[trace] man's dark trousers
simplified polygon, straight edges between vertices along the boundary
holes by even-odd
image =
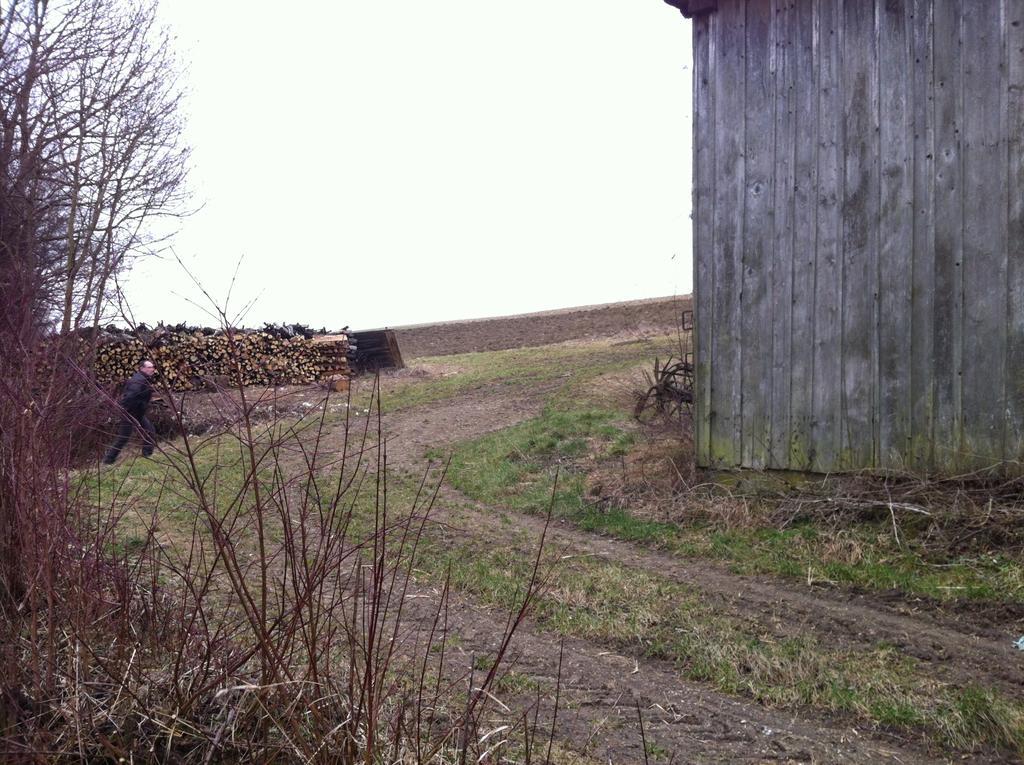
[[[122,418],[119,426],[116,440],[107,453],[104,459],[104,463],[113,464],[117,459],[121,451],[128,442],[131,436],[137,429],[141,429],[143,437],[143,456],[147,457],[151,456],[154,450],[156,437],[155,428],[145,415],[138,416],[125,413]]]
[[[116,440],[104,458],[105,464],[113,464],[135,430],[140,430],[143,437],[143,455],[148,457],[153,453],[155,445],[155,429],[145,415],[152,396],[153,389],[149,377],[140,367],[139,371],[135,372],[126,382],[120,398],[122,417]]]

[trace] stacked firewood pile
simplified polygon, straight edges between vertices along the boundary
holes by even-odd
[[[318,378],[325,388],[338,392],[343,392],[348,390],[351,368],[349,360],[353,353],[353,344],[350,337],[346,334],[337,334],[314,336],[310,341],[317,350],[325,372]]]
[[[141,328],[133,333],[105,330],[96,344],[94,367],[97,382],[104,384],[121,382],[133,373],[142,359],[151,358],[165,382],[174,390],[194,390],[215,387],[236,387],[240,385],[270,385],[301,384],[346,378],[350,375],[347,357],[349,349],[347,334],[319,334],[298,325],[282,327],[269,325],[260,330],[233,329],[224,331],[205,328],[159,326],[154,329]]]

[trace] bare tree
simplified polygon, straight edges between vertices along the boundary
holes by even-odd
[[[150,251],[155,242],[150,224],[153,219],[182,213],[189,151],[182,141],[181,88],[168,33],[156,24],[155,3],[114,0],[10,0],[0,23],[0,121],[4,134],[0,157],[7,192],[29,204],[30,227],[45,226],[46,234],[35,242],[38,276],[52,303],[49,308],[63,332],[101,321],[114,275],[128,267],[133,257]]]
[[[125,16],[106,13],[109,0],[92,0],[92,11],[98,13],[86,27],[98,56],[80,60],[72,92],[77,98],[76,123],[61,163],[68,176],[63,186],[68,190],[62,330],[100,321],[112,276],[128,266],[133,255],[144,252],[154,243],[146,224],[154,217],[180,214],[188,150],[181,145],[180,91],[166,33],[156,29],[152,5],[134,7]]]
[[[81,390],[70,390],[58,369],[59,341],[69,330],[100,323],[116,276],[137,256],[150,251],[159,237],[153,233],[155,219],[182,213],[189,150],[182,140],[181,89],[169,34],[158,26],[154,0],[0,0],[0,599],[32,588],[30,557],[39,553],[24,535],[45,503],[46,485],[27,481],[42,465],[66,462],[58,452],[72,448],[67,436],[82,408]],[[47,358],[39,358],[45,337],[51,340]]]

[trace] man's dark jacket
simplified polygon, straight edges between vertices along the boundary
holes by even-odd
[[[128,380],[121,395],[120,404],[128,413],[137,419],[144,417],[153,392],[153,388],[149,378],[140,371],[136,371]]]

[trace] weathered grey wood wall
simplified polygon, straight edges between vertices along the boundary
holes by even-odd
[[[698,462],[703,465],[831,471],[879,467],[950,473],[1001,465],[1020,473],[1024,434],[1024,0],[718,0],[715,10],[694,19],[695,80],[695,169],[694,188]]]

